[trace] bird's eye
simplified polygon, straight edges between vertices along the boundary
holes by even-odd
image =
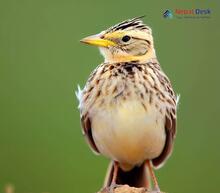
[[[122,41],[124,42],[128,42],[131,38],[130,36],[126,35],[122,37]]]

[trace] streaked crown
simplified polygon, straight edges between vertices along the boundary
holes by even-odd
[[[140,20],[145,16],[141,16],[139,17],[138,17],[131,19],[126,20],[115,25],[111,27],[107,30],[106,31],[107,33],[116,31],[121,30],[127,30],[125,31],[134,30],[136,29],[137,30],[149,31],[149,33],[151,33],[151,29],[142,22],[144,21]]]

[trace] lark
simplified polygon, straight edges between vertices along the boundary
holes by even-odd
[[[83,132],[91,148],[95,153],[103,155],[112,160],[106,179],[104,187],[113,187],[117,184],[126,184],[137,187],[149,187],[150,176],[154,186],[153,191],[161,192],[156,178],[153,169],[161,167],[171,154],[176,133],[176,120],[177,102],[178,98],[175,94],[168,78],[162,70],[155,53],[152,31],[148,26],[144,24],[141,17],[136,17],[122,22],[98,34],[84,38],[81,42],[92,45],[97,46],[104,57],[104,62],[97,67],[91,74],[83,90],[77,92]]]

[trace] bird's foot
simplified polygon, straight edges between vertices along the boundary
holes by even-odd
[[[160,188],[157,186],[153,188],[152,193],[161,193]]]
[[[113,182],[114,183],[110,183],[112,184],[108,187],[108,192],[110,193],[114,193],[114,189],[119,187],[121,186],[117,184]]]

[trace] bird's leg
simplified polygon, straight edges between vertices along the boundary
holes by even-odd
[[[118,172],[118,169],[119,165],[118,167],[118,162],[114,161],[114,165],[113,174],[112,183],[115,183],[116,185],[116,180]]]
[[[114,189],[118,186],[116,183],[116,181],[118,173],[118,169],[119,167],[118,162],[114,161],[113,170],[113,174],[111,183],[109,189],[111,190],[108,192],[113,193],[114,193]]]
[[[153,191],[160,193],[160,190],[157,179],[155,175],[151,164],[149,160],[147,160],[146,163],[149,170],[150,175],[153,182],[154,187]]]

